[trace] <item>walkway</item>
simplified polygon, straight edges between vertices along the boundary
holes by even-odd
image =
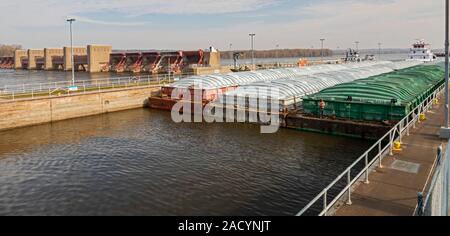
[[[441,125],[444,121],[444,105],[440,105],[435,107],[427,115],[427,120],[417,125],[416,129],[411,130],[411,135],[403,139],[403,151],[396,153],[392,156],[387,157],[382,161],[383,168],[378,168],[370,174],[370,184],[362,184],[357,187],[352,195],[352,205],[344,205],[338,210],[336,215],[341,216],[413,216],[417,203],[417,193],[424,191],[428,179],[432,168],[436,160],[437,148],[442,144],[446,147],[446,141],[439,139],[438,135]]]

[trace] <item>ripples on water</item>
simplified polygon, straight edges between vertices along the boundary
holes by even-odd
[[[364,151],[371,144],[365,141],[287,130],[282,130],[276,134],[260,135],[258,126],[239,124],[173,124],[169,113],[145,109],[133,110],[71,120],[8,131],[0,132],[0,215],[239,215],[294,215]]]
[[[76,119],[37,126],[0,132],[0,215],[294,215],[370,146],[371,142],[282,129],[277,134],[261,135],[258,126],[239,124],[173,124],[169,113],[145,109],[127,111]],[[0,89],[5,85],[66,81],[71,79],[71,73],[17,70],[0,70]],[[109,77],[118,75],[77,73],[77,79],[88,80]]]

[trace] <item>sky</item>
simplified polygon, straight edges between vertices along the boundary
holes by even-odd
[[[61,47],[70,43],[68,18],[75,18],[74,29],[75,45],[100,44],[112,45],[114,49],[181,49],[185,50],[204,49],[213,46],[221,50],[236,49],[247,49],[251,47],[249,33],[255,33],[255,49],[286,48],[321,48],[320,38],[325,38],[325,47],[332,49],[344,49],[355,46],[355,41],[360,41],[359,48],[378,48],[378,42],[382,43],[382,48],[407,48],[417,39],[423,39],[432,44],[432,48],[443,48],[444,40],[444,0],[169,0],[0,0],[0,44],[21,44],[25,48]]]

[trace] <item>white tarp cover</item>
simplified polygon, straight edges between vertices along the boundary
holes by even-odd
[[[169,87],[184,89],[190,88],[205,89],[216,89],[246,85],[257,82],[271,81],[281,79],[293,78],[321,73],[335,72],[344,70],[362,68],[376,66],[382,66],[391,67],[392,69],[396,69],[393,62],[385,61],[373,61],[369,62],[354,63],[331,65],[321,65],[298,68],[285,68],[264,70],[223,74],[199,76],[195,76],[180,80],[168,86]]]
[[[249,84],[242,85],[238,89],[219,96],[218,100],[214,103],[226,106],[232,105],[245,106],[246,99],[269,99],[279,101],[281,106],[288,106],[301,101],[302,97],[316,93],[322,90],[336,85],[390,72],[396,70],[414,66],[421,62],[408,62],[371,63],[354,63],[344,65],[346,69],[326,71],[304,75],[298,75],[280,79],[254,82]]]

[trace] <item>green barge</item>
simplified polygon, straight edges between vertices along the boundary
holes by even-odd
[[[422,65],[413,67],[352,82],[338,85],[324,90],[316,94],[309,96],[303,98],[303,112],[308,115],[320,116],[321,111],[319,105],[322,99],[326,104],[323,115],[329,118],[368,122],[381,121],[389,121],[390,123],[401,120],[445,83],[444,74],[444,67],[437,65]]]

